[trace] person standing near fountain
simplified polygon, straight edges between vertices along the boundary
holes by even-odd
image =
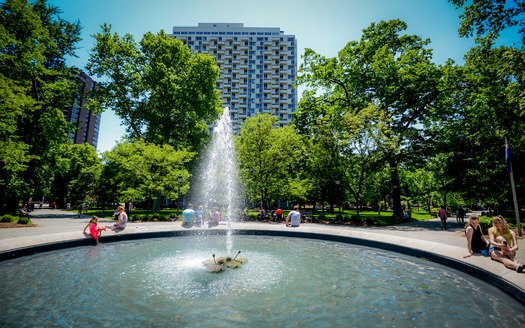
[[[299,207],[300,206],[296,205],[294,206],[294,210],[290,212],[286,218],[286,222],[285,222],[287,227],[291,226],[292,227],[299,227],[301,218],[301,214],[299,211]]]
[[[438,217],[440,218],[441,226],[441,230],[447,230],[447,223],[448,215],[446,210],[444,206],[442,206],[438,213]]]
[[[185,227],[189,228],[193,226],[193,219],[196,213],[193,209],[193,205],[191,204],[189,204],[187,209],[186,209],[182,212],[183,218],[182,226]]]

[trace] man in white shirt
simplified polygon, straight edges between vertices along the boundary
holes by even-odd
[[[301,214],[299,211],[299,207],[300,206],[296,205],[294,206],[294,210],[290,212],[286,218],[286,226],[297,227],[299,227],[300,224]]]

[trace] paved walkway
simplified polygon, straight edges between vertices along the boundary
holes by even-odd
[[[441,231],[439,219],[409,223],[385,227],[366,227],[316,224],[303,224],[298,228],[293,228],[296,231],[350,237],[381,242],[408,247],[433,253],[482,268],[494,274],[515,285],[525,293],[525,273],[519,274],[512,270],[506,268],[500,263],[481,256],[473,256],[466,259],[462,258],[467,252],[463,228],[464,224],[456,223],[455,218],[449,218],[448,223],[449,230]],[[31,219],[35,226],[19,228],[6,228],[0,229],[0,253],[33,246],[58,242],[88,238],[81,233],[89,220],[89,216],[84,215],[80,218],[73,212],[45,208],[33,211]],[[128,223],[127,229],[118,233],[123,234],[185,230],[181,225],[180,220],[175,222],[160,222]],[[273,230],[286,230],[285,224],[253,222],[232,222],[232,229]],[[517,238],[521,247],[516,255],[518,260],[525,261],[525,238]],[[99,225],[104,225],[114,221],[107,219],[99,219]],[[105,235],[115,234],[115,232],[107,230],[100,239],[103,244]],[[227,229],[226,225],[222,224],[212,229]],[[202,229],[194,227],[190,229]]]

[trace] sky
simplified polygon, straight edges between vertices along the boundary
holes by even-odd
[[[84,68],[87,63],[90,51],[94,43],[93,34],[101,31],[100,26],[105,23],[111,24],[113,32],[122,36],[128,33],[134,36],[136,42],[140,41],[146,32],[158,33],[162,30],[170,34],[174,26],[196,26],[200,23],[244,23],[244,27],[278,27],[286,34],[295,35],[298,46],[298,67],[302,62],[301,57],[307,47],[324,56],[333,57],[350,41],[359,41],[363,29],[375,22],[401,19],[408,24],[407,34],[414,34],[431,41],[429,48],[433,49],[433,61],[437,64],[443,64],[449,57],[462,65],[464,55],[474,44],[474,40],[458,37],[459,18],[460,12],[446,0],[263,0],[92,0],[88,1],[68,0],[48,0],[48,4],[56,6],[62,11],[61,17],[70,22],[79,21],[82,27],[81,36],[83,40],[78,44],[77,57],[68,59],[68,65]],[[125,129],[120,120],[111,110],[102,113],[101,126],[97,149],[99,153],[111,150],[124,134]]]

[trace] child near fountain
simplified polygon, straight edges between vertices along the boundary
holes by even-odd
[[[86,230],[89,226],[89,230],[91,235],[95,240],[97,245],[99,244],[99,236],[101,236],[102,232],[106,230],[106,227],[99,227],[97,226],[98,222],[98,218],[97,216],[93,216],[91,220],[89,222],[84,229],[83,233],[86,234]]]

